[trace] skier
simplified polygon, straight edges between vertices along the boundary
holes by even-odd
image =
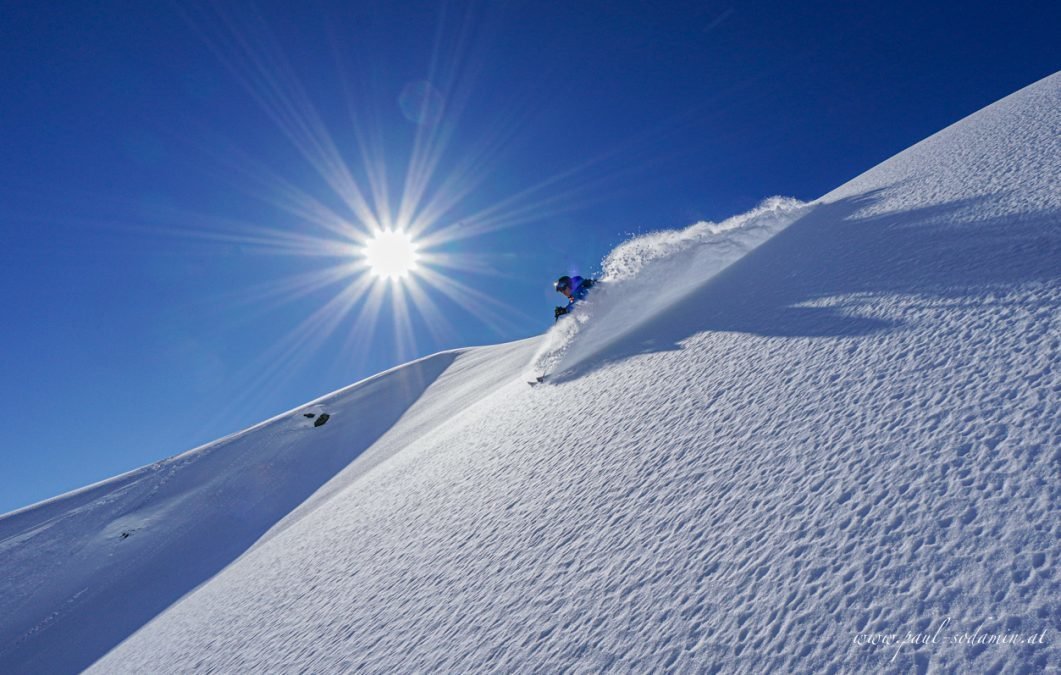
[[[565,307],[557,306],[554,312],[554,320],[558,320],[562,316],[572,311],[575,303],[585,298],[591,288],[596,284],[596,280],[592,279],[585,279],[579,276],[572,277],[566,276],[561,276],[554,284],[556,291],[561,293],[569,299],[568,303]]]

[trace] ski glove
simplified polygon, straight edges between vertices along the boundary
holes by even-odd
[[[558,319],[569,311],[568,308],[564,307],[556,306],[554,312],[554,321]]]

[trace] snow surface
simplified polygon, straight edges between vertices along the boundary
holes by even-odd
[[[1061,383],[1057,375],[1061,285],[1061,74],[1055,74],[953,125],[808,205],[778,198],[730,221],[653,235],[624,244],[606,260],[606,282],[580,309],[542,338],[435,355],[377,376],[214,444],[0,518],[0,672],[226,672],[737,671],[916,672],[1056,671],[1061,663],[1061,584],[1056,573],[1061,537]],[[963,633],[1040,635],[1044,644],[959,644],[945,638]],[[923,633],[936,643],[859,645],[859,635]],[[531,388],[523,380],[539,366],[553,369],[545,384]],[[303,416],[306,411],[333,415],[322,428]],[[648,294],[658,279],[674,280],[665,295]]]

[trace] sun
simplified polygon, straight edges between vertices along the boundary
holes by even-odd
[[[400,230],[380,230],[365,244],[362,253],[373,275],[382,279],[402,279],[417,268],[418,252],[418,246],[407,232]]]

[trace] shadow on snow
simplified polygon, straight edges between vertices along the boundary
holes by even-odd
[[[1056,235],[1061,216],[1058,212],[1028,213],[978,221],[977,209],[1001,195],[964,200],[926,208],[859,216],[897,186],[816,206],[810,212],[675,303],[645,315],[636,326],[552,377],[554,383],[577,378],[601,367],[640,354],[681,349],[683,341],[705,331],[739,332],[763,336],[812,338],[858,336],[902,329],[900,324],[858,314],[859,307],[879,296],[904,295],[983,303],[983,293],[1027,283],[1055,280],[1061,275],[1061,239]],[[829,306],[800,306],[826,300]]]

